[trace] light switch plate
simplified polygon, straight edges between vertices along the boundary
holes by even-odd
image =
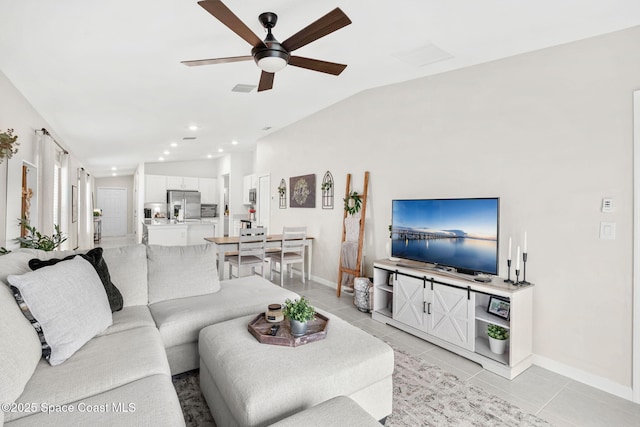
[[[614,222],[601,222],[600,225],[600,239],[615,240],[616,230],[616,223]]]

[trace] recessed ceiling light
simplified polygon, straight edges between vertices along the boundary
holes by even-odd
[[[224,151],[223,148],[219,148],[218,151],[219,153],[220,151],[220,153]]]
[[[164,161],[164,157],[159,157],[158,160],[160,161]]]
[[[114,171],[118,169],[116,167],[112,167],[111,170]]]
[[[170,153],[170,151],[168,150],[166,150],[162,153],[165,155],[169,155]]]
[[[194,131],[198,130],[198,126],[196,125],[190,125],[189,128],[189,130]]]
[[[238,141],[237,140],[233,140],[232,143],[232,145],[237,145],[238,143]]]
[[[172,147],[176,147],[179,145],[175,142],[173,142],[169,145]]]
[[[112,173],[112,176],[117,176],[117,174],[116,173]]]
[[[208,154],[207,157],[208,158],[210,159],[214,156],[212,154]]]

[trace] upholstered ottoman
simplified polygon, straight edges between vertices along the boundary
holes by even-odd
[[[199,338],[200,370],[200,386],[217,425],[226,427],[237,426],[266,426],[337,396],[348,396],[374,418],[378,420],[390,415],[392,408],[392,375],[394,367],[394,352],[387,344],[337,317],[324,313],[330,320],[327,335],[324,340],[296,347],[286,347],[259,343],[247,330],[247,326],[254,316],[248,316],[216,324],[202,329]]]
[[[271,425],[270,427],[316,427],[380,427],[380,423],[351,399],[345,396],[338,396],[311,408],[288,417],[283,420]]]

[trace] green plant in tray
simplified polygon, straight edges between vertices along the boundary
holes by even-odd
[[[289,299],[285,301],[283,313],[285,317],[291,320],[295,320],[301,322],[306,322],[315,319],[315,310],[310,304],[309,300],[302,296],[299,300],[295,300],[293,301]]]

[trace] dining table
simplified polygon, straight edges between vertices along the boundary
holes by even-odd
[[[226,254],[233,254],[238,253],[240,237],[238,236],[225,236],[223,237],[207,237],[203,239],[207,242],[214,245],[218,256],[218,272],[220,280],[224,280],[224,263]],[[310,281],[311,277],[312,246],[314,238],[307,236],[304,240],[306,250],[305,261],[307,264],[307,277]],[[267,251],[267,258],[269,250],[273,250],[282,246],[283,234],[274,234],[272,235],[267,235],[265,247]]]

